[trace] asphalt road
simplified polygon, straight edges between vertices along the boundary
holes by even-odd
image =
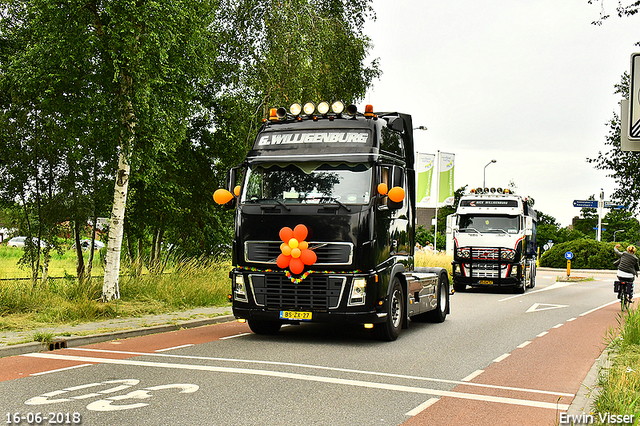
[[[124,425],[318,425],[479,424],[552,424],[559,411],[566,410],[593,361],[601,353],[607,327],[616,324],[617,306],[613,303],[612,276],[595,276],[596,280],[576,283],[555,283],[555,275],[539,273],[536,287],[521,295],[495,289],[473,290],[451,296],[451,313],[443,324],[411,323],[395,342],[374,341],[370,332],[359,327],[331,327],[313,324],[284,327],[277,336],[252,335],[245,324],[229,323],[51,352],[0,359],[0,413],[4,424],[37,424],[37,412],[43,417],[39,424]]]

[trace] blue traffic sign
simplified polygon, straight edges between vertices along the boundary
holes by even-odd
[[[626,207],[627,206],[614,204],[610,202],[605,202],[604,205],[605,208],[620,209],[625,209]]]
[[[568,261],[569,260],[573,259],[574,255],[571,251],[567,251],[566,253],[565,251],[565,257]]]
[[[606,228],[601,228],[601,231],[606,231]],[[594,230],[595,230],[599,229],[596,227],[591,228]]]
[[[598,206],[598,201],[594,200],[575,200],[573,201],[573,205],[574,207],[585,208],[597,208]]]

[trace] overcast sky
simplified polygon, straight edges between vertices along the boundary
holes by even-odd
[[[640,51],[640,16],[619,19],[614,11],[618,1],[604,0],[605,13],[613,15],[600,26],[590,24],[600,16],[601,4],[588,4],[588,0],[450,0],[373,0],[377,21],[367,24],[365,31],[374,44],[370,58],[379,58],[382,75],[361,104],[372,103],[375,111],[397,111],[412,114],[414,127],[427,126],[427,131],[416,130],[414,134],[418,152],[433,153],[439,151],[456,153],[455,188],[482,186],[484,166],[493,159],[497,161],[486,168],[486,186],[505,187],[513,180],[518,193],[535,198],[535,208],[554,217],[565,227],[580,210],[571,206],[574,199],[586,199],[603,188],[608,201],[616,183],[585,160],[605,149],[606,123],[619,108],[620,96],[612,94],[624,71],[629,71],[630,54]]]

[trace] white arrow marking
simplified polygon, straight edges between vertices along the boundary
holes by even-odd
[[[561,308],[568,307],[568,305],[545,304],[543,304],[545,303],[534,303],[526,312],[526,313],[537,312],[547,310],[556,309]]]

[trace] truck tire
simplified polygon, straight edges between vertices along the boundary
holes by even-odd
[[[397,277],[394,277],[391,283],[391,290],[387,305],[387,314],[385,322],[376,324],[374,330],[378,339],[385,341],[392,341],[396,340],[401,330],[405,315],[404,296],[402,287],[400,281]]]
[[[255,334],[262,335],[272,335],[277,334],[281,327],[282,323],[274,321],[250,320],[252,319],[248,320],[248,324],[250,328]]]
[[[534,288],[536,283],[535,284],[536,270],[536,264],[535,260],[533,260],[530,269],[529,282],[527,286],[529,288]]]
[[[439,274],[436,294],[437,302],[436,308],[432,311],[426,313],[426,318],[430,321],[436,323],[443,323],[449,311],[449,283],[446,271],[444,271]]]

